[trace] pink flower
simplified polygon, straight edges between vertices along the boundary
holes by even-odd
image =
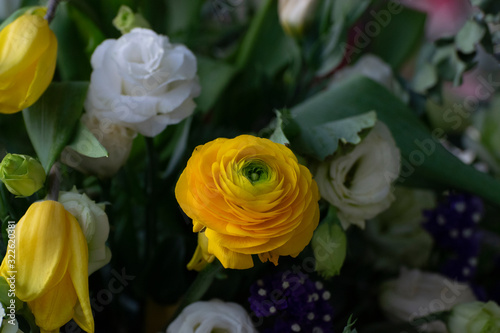
[[[435,40],[442,37],[453,36],[458,32],[465,22],[472,10],[469,0],[402,0],[401,3],[406,6],[416,10],[427,13],[426,36],[429,40]]]

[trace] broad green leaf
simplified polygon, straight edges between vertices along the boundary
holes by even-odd
[[[406,8],[401,7],[396,14],[391,14],[387,8],[383,8],[378,11],[370,11],[372,21],[371,25],[366,25],[364,33],[370,38],[370,33],[374,35],[374,32],[380,31],[380,33],[373,37],[373,42],[370,49],[372,53],[376,54],[393,68],[398,69],[412,54],[421,43],[424,35],[425,29],[426,14]]]
[[[405,184],[417,179],[419,186],[433,186],[443,188],[454,188],[474,193],[481,196],[496,205],[500,207],[500,181],[463,163],[441,145],[440,140],[444,138],[444,130],[437,128],[431,132],[413,113],[407,106],[383,87],[368,78],[358,76],[346,80],[333,87],[314,96],[291,110],[292,116],[296,123],[301,129],[301,134],[295,139],[301,143],[304,133],[315,126],[352,116],[360,115],[370,110],[376,110],[378,119],[384,122],[390,129],[402,154],[400,181]]]
[[[172,143],[174,144],[167,168],[163,174],[163,178],[169,177],[174,171],[180,162],[186,150],[193,117],[189,117],[176,127],[176,132],[175,139]]]
[[[74,139],[68,144],[72,149],[85,156],[93,158],[108,157],[108,153],[106,149],[98,140],[90,130],[83,124],[79,122]]]
[[[204,57],[198,57],[198,75],[200,79],[201,91],[201,95],[196,100],[199,109],[205,112],[209,111],[214,105],[236,73],[236,68],[226,63],[208,58]]]
[[[274,142],[282,144],[288,146],[290,142],[286,136],[283,131],[283,124],[282,113],[279,111],[275,111],[276,115],[276,123],[274,132],[271,135],[269,139]]]
[[[331,121],[316,125],[307,129],[303,128],[300,146],[306,151],[319,160],[323,160],[328,156],[332,155],[337,149],[340,143],[344,144],[348,143],[352,144],[356,144],[360,143],[362,139],[359,133],[364,130],[372,128],[375,124],[377,120],[376,112],[372,111],[367,113],[338,120]]]
[[[83,104],[85,99],[88,86],[88,82],[64,82],[60,83],[52,83],[39,100],[29,108],[22,111],[28,134],[39,159],[48,174],[52,165],[58,159],[61,152],[70,140],[83,110]]]
[[[457,34],[455,38],[455,44],[458,50],[464,53],[468,54],[473,52],[476,50],[476,46],[481,40],[486,33],[486,29],[474,20],[470,19],[465,24]]]

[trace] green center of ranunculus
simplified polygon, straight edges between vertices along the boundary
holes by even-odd
[[[259,160],[251,160],[246,162],[240,170],[245,177],[253,184],[260,182],[265,181],[269,179],[269,167],[263,161]]]

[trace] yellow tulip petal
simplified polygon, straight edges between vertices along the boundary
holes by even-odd
[[[69,274],[66,274],[60,283],[40,297],[32,301],[28,302],[28,304],[35,318],[37,326],[38,326],[47,331],[51,331],[56,330],[68,322],[73,316],[74,312],[73,308],[76,301],[76,294],[71,280]]]
[[[37,61],[33,79],[32,79],[24,101],[19,104],[19,109],[23,109],[31,105],[38,100],[45,91],[51,82],[55,71],[57,55],[57,40],[54,34],[50,34],[49,37],[50,42],[46,52],[43,53],[38,61]]]
[[[50,43],[49,37],[51,32],[47,21],[38,15],[33,15],[27,14],[21,16],[5,27],[0,33],[0,77],[8,77],[14,75],[28,64],[34,63],[48,47]]]
[[[26,213],[16,226],[16,239],[15,243],[16,253],[16,294],[22,301],[30,301],[51,289],[60,282],[65,274],[71,254],[67,250],[68,245],[67,232],[67,226],[65,222],[66,212],[60,203],[53,201],[44,201],[32,204]],[[2,276],[8,277],[11,270],[4,259],[0,268]]]
[[[89,333],[94,333],[94,321],[92,313],[89,295],[88,278],[88,249],[86,239],[76,219],[68,212],[66,212],[70,227],[70,231],[69,236],[71,241],[71,245],[70,249],[73,254],[73,260],[70,261],[68,269],[77,297],[79,306],[77,311],[75,311],[74,320],[83,330]]]

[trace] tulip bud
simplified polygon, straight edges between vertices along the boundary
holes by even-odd
[[[41,164],[35,159],[27,155],[7,154],[0,164],[0,179],[11,193],[18,196],[30,196],[43,187],[46,178],[46,174]]]
[[[57,40],[55,34],[50,30],[48,21],[43,18],[46,12],[46,8],[36,7],[17,18],[0,31],[0,80],[2,84],[0,88],[0,113],[9,114],[17,112],[35,103],[47,88],[51,81],[55,71],[57,52]]]
[[[346,254],[346,247],[347,243],[345,233],[338,220],[336,217],[335,208],[331,207],[327,216],[314,233],[311,243],[316,262],[315,270],[325,278],[330,278],[340,273],[340,270],[344,262]]]
[[[279,0],[279,16],[280,22],[285,32],[289,35],[295,37],[299,37],[303,35],[304,28],[307,24],[311,20],[318,1],[316,0]]]
[[[473,302],[456,305],[452,310],[451,314],[447,321],[448,331],[451,333],[477,333],[500,332],[500,308],[497,303],[490,301],[486,303],[480,302]]]
[[[150,25],[144,17],[139,13],[134,13],[128,6],[122,5],[119,10],[118,14],[113,20],[113,25],[123,34],[129,33],[132,29],[137,28],[144,28],[151,29]]]

